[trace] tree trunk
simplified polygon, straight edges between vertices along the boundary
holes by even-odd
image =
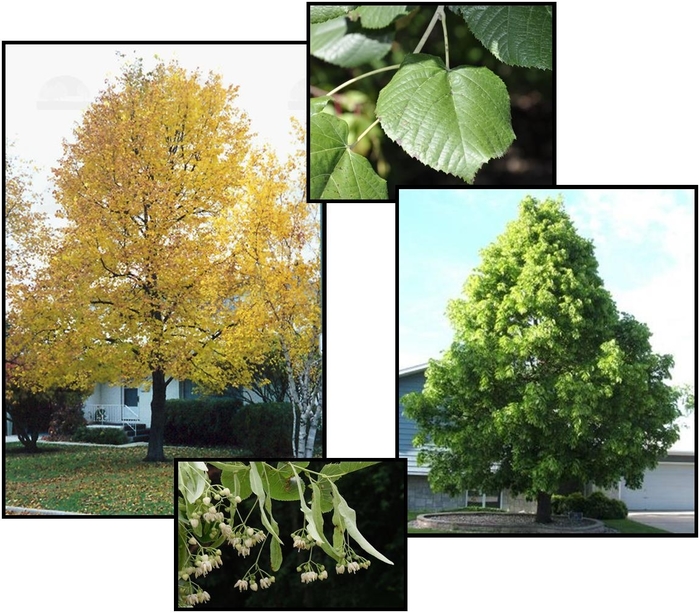
[[[152,372],[152,391],[151,414],[151,422],[147,455],[143,460],[149,462],[162,462],[166,461],[163,448],[164,440],[166,389],[169,382],[165,380],[165,373],[161,370],[157,369]]]
[[[39,432],[33,429],[29,429],[17,428],[17,433],[18,439],[25,448],[29,453],[38,453],[37,439],[38,441]]]
[[[551,513],[552,515],[551,499],[551,495],[552,494],[540,491],[537,495],[537,507],[535,521],[537,523],[547,524],[552,523]]]
[[[320,405],[316,405],[310,423],[310,425],[306,443],[306,447],[304,456],[308,458],[313,457],[313,454],[318,426],[322,417],[322,409]]]

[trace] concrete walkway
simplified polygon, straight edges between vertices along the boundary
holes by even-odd
[[[659,512],[628,512],[628,519],[647,525],[668,531],[674,533],[684,533],[691,534],[695,533],[695,512]]]
[[[129,443],[121,445],[114,445],[90,443],[63,441],[46,441],[40,438],[36,442],[41,444],[83,446],[97,446],[119,448],[123,448],[145,446],[149,444],[145,442],[141,442]],[[15,442],[19,442],[19,437],[15,435],[5,436],[5,443]]]

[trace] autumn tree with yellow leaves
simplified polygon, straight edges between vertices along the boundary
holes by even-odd
[[[137,60],[89,106],[55,170],[55,197],[63,223],[48,265],[35,281],[32,296],[13,311],[14,329],[8,340],[37,356],[22,374],[27,384],[38,388],[74,378],[83,383],[146,384],[152,386],[151,431],[146,461],[163,461],[166,386],[173,380],[191,379],[209,392],[253,384],[270,355],[280,356],[287,376],[298,379],[299,363],[314,362],[314,384],[321,381],[318,337],[321,329],[319,208],[305,203],[303,129],[296,127],[301,149],[284,162],[254,140],[246,114],[235,106],[238,88],[224,85],[219,74],[188,73],[176,63],[160,63],[148,73]],[[307,450],[295,445],[298,455]]]

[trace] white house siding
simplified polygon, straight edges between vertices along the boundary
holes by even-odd
[[[96,385],[92,395],[84,402],[87,408],[97,405],[119,405],[124,404],[124,386],[114,386],[102,383]],[[138,406],[140,421],[150,428],[151,416],[151,412],[152,390],[146,390],[143,386],[138,389]],[[180,398],[180,386],[178,381],[172,380],[166,389],[166,399],[176,399]]]

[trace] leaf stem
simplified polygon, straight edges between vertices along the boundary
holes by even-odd
[[[368,128],[363,131],[363,132],[350,147],[350,149],[353,149],[360,140],[366,136],[369,131],[375,126],[379,123],[380,119],[378,117]]]
[[[423,47],[432,31],[438,19],[443,15],[444,17],[444,5],[439,5],[436,10],[427,28],[418,44],[413,53],[419,53]]]
[[[447,28],[446,21],[446,14],[442,5],[438,9],[440,12],[439,18],[442,23],[443,33],[444,37],[445,59],[446,70],[450,70],[449,59],[449,48]]]
[[[396,64],[371,71],[349,80],[343,83],[337,87],[326,94],[327,96],[331,96],[342,89],[351,84],[362,79],[384,71],[395,70],[399,68],[401,64]]]

